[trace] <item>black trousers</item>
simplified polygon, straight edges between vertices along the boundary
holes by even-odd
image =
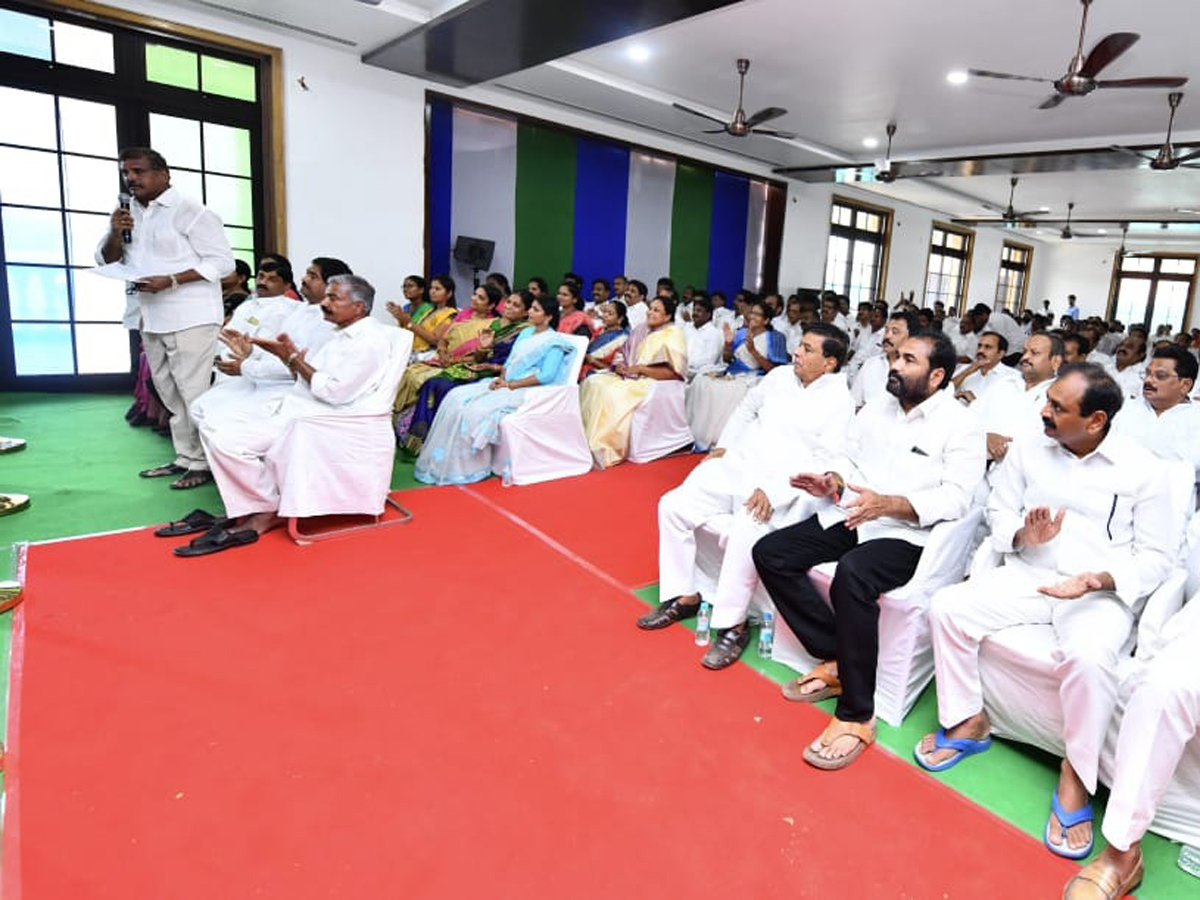
[[[838,523],[824,530],[815,516],[761,538],[753,547],[753,558],[762,582],[784,620],[812,656],[836,661],[843,690],[835,714],[842,721],[866,722],[873,716],[878,648],[879,595],[908,582],[915,571],[923,548],[900,539],[876,539],[859,544],[857,533]],[[831,610],[807,576],[811,566],[832,561],[839,563],[830,588]]]

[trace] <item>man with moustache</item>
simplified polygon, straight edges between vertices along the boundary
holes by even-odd
[[[1136,441],[1160,458],[1186,460],[1200,476],[1200,405],[1188,399],[1195,386],[1198,369],[1197,359],[1187,350],[1175,345],[1156,348],[1146,369],[1141,398],[1127,400],[1113,422],[1114,431]]]
[[[1001,360],[1008,351],[1008,342],[1003,336],[993,332],[985,332],[979,339],[974,361],[956,374],[953,380],[956,398],[968,405],[982,398],[989,389],[1006,382],[1014,386],[1020,384],[1021,378],[1017,372],[1007,366],[1001,364]]]
[[[919,332],[901,342],[887,377],[887,394],[868,403],[856,416],[849,433],[846,454],[821,473],[811,471],[792,476],[791,485],[822,501],[816,515],[764,537],[752,549],[759,577],[785,621],[811,655],[826,661],[783,691],[786,698],[807,703],[838,696],[835,715],[822,735],[803,752],[805,761],[823,770],[847,767],[874,739],[874,697],[878,650],[879,596],[911,580],[934,524],[963,517],[984,471],[984,440],[976,424],[948,390],[955,365],[954,347],[942,333]],[[831,561],[838,563],[830,588],[831,609],[807,577],[812,566]]]
[[[871,400],[885,395],[887,391],[886,385],[890,368],[896,360],[900,344],[918,330],[915,312],[897,309],[888,317],[883,333],[881,344],[882,352],[871,356],[864,361],[851,385],[851,394],[857,408],[861,408]]]
[[[941,728],[916,746],[915,757],[924,768],[941,771],[990,746],[990,731],[979,674],[978,655],[982,640],[1001,629],[1025,623],[1052,624],[1056,638],[1055,671],[1060,680],[1066,751],[1046,828],[1045,845],[1054,854],[1071,858],[1088,856],[1092,846],[1090,794],[1096,790],[1099,754],[1117,703],[1117,656],[1145,599],[1169,573],[1178,536],[1171,534],[1172,512],[1166,475],[1148,451],[1109,428],[1123,401],[1119,388],[1101,366],[1085,363],[1065,367],[1047,391],[1041,438],[1012,443],[1004,465],[997,470],[986,510],[992,549],[1003,556],[1001,564],[960,584],[942,589],[933,597],[930,612]]]
[[[1147,340],[1145,334],[1131,328],[1130,333],[1117,347],[1111,365],[1107,366],[1109,373],[1121,388],[1125,397],[1131,399],[1140,396],[1146,369],[1145,361],[1146,357]]]
[[[389,367],[393,351],[407,357],[411,351],[412,333],[386,328],[370,316],[375,290],[364,278],[348,274],[331,277],[321,307],[324,318],[335,327],[332,336],[311,355],[284,332],[273,339],[255,338],[252,343],[278,358],[296,378],[290,390],[259,407],[253,419],[224,423],[220,420],[202,422],[200,434],[228,516],[188,545],[174,549],[178,556],[201,556],[255,542],[259,535],[282,524],[277,466],[271,459],[276,443],[296,419],[361,415]],[[189,533],[173,526],[189,522],[187,517],[164,530],[163,537]]]
[[[1036,437],[1047,391],[1062,363],[1064,349],[1062,341],[1058,336],[1050,334],[1035,334],[1028,338],[1018,366],[1023,382],[1023,390],[1007,385],[999,386],[971,409],[986,432],[988,458],[994,462],[1003,461],[1013,438]]]

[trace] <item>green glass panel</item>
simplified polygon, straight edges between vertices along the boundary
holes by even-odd
[[[199,87],[197,60],[196,53],[162,45],[147,43],[145,52],[146,72],[147,80],[178,87],[195,90]]]
[[[79,374],[96,374],[125,373],[131,371],[131,358],[128,333],[124,327],[119,324],[85,324],[76,326],[75,333]]]
[[[252,228],[242,228],[226,226],[225,232],[232,248],[252,250],[254,247],[254,233]]]
[[[51,59],[51,46],[49,20],[44,17],[29,15],[8,10],[0,10],[0,51],[48,61]]]
[[[6,271],[12,320],[40,320],[67,321],[70,317],[65,269],[56,268],[8,265]]]
[[[205,204],[221,218],[223,223],[238,226],[253,226],[252,188],[250,180],[246,179],[206,174],[204,178],[205,188]]]
[[[70,325],[18,324],[11,326],[15,353],[16,371],[17,376],[61,374],[75,374]]]
[[[198,172],[171,168],[171,185],[181,193],[199,202],[203,202],[203,176]]]
[[[60,265],[65,264],[61,212],[5,207],[2,212],[5,257],[6,263],[32,263]]]
[[[54,54],[55,62],[109,73],[115,72],[114,60],[113,36],[110,32],[54,21]]]
[[[201,59],[201,82],[203,91],[253,103],[257,98],[254,66],[203,55]]]
[[[117,161],[64,155],[63,160],[66,207],[73,210],[110,213],[117,205],[117,196],[122,188]]]
[[[59,207],[61,203],[57,153],[40,150],[25,150],[0,146],[0,202],[15,204],[50,207]]]
[[[60,97],[59,108],[61,123],[61,145],[65,152],[81,153],[115,159],[118,154],[116,131],[116,113],[114,105]]]
[[[233,251],[233,258],[243,260],[253,272],[256,267],[256,260],[255,255],[252,249],[235,249]]]
[[[95,252],[101,240],[109,231],[109,214],[73,213],[67,213],[68,239],[68,262],[74,265],[95,266]]]
[[[3,113],[0,117],[0,143],[11,144],[57,150],[57,128],[55,119],[54,96],[50,94],[5,87],[0,87],[0,109]]]
[[[124,315],[127,304],[124,282],[92,274],[88,269],[74,269],[70,271],[74,292],[74,317],[76,321],[120,322]]]
[[[200,124],[198,120],[152,113],[149,117],[151,146],[164,156],[173,171],[178,168],[200,169],[202,165],[201,153]]]
[[[250,134],[249,129],[220,125],[206,122],[203,126],[204,146],[204,169],[209,172],[216,172],[247,177],[251,177]]]

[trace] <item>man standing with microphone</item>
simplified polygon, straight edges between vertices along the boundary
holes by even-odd
[[[110,220],[110,229],[95,254],[99,263],[124,262],[138,272],[149,273],[133,282],[138,300],[141,333],[155,388],[171,414],[170,427],[176,456],[173,462],[139,472],[143,478],[176,476],[170,487],[187,490],[213,480],[190,410],[191,403],[209,387],[223,313],[220,279],[234,269],[234,259],[219,216],[171,187],[169,167],[160,153],[147,147],[125,148],[119,155],[122,176],[132,203],[124,193]]]

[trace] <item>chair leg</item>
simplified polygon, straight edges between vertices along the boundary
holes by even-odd
[[[389,494],[385,499],[385,506],[389,506],[400,513],[399,517],[386,522],[382,514],[368,517],[370,521],[359,524],[317,532],[306,532],[301,530],[298,517],[289,517],[288,522],[288,532],[293,541],[300,545],[331,539],[378,527],[409,523],[414,518],[414,514],[396,501]]]

